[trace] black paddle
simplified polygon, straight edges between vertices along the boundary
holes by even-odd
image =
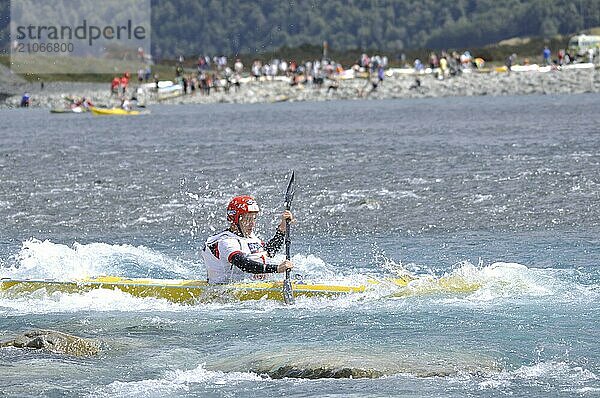
[[[292,284],[290,278],[290,271],[288,268],[285,273],[285,278],[283,284],[283,296],[285,304],[294,304],[295,301],[292,288]],[[293,170],[287,187],[285,198],[285,204],[286,210],[290,210],[294,194],[294,172]],[[290,222],[286,218],[285,244],[286,260],[290,260],[291,256],[290,255],[291,238],[290,237]]]

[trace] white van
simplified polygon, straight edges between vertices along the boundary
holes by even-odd
[[[585,35],[583,34],[572,37],[569,41],[568,45],[569,53],[575,56],[584,57],[582,56],[587,56],[589,49],[594,49],[596,56],[599,52],[600,48],[600,36]]]

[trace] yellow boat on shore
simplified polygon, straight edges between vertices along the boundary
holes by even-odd
[[[136,297],[149,297],[165,299],[172,302],[190,304],[225,299],[248,300],[269,299],[283,301],[282,290],[282,281],[264,281],[236,283],[221,285],[210,285],[204,280],[169,280],[159,279],[125,278],[113,276],[105,276],[73,281],[0,279],[0,293],[4,296],[22,296],[40,290],[45,290],[48,295],[56,292],[69,293],[83,293],[95,289],[102,289],[119,290]],[[378,285],[383,286],[388,285],[393,288],[406,286],[413,278],[409,276],[380,280],[371,279],[364,285],[333,285],[296,281],[291,284],[295,297],[332,297],[355,293],[364,293]]]
[[[89,107],[93,115],[137,115],[146,114],[150,112],[148,111],[131,110],[127,110],[120,108],[105,108]]]

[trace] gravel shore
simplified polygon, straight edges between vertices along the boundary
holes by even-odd
[[[368,79],[357,78],[339,81],[337,88],[330,88],[332,82],[327,79],[321,87],[310,84],[291,86],[289,81],[251,81],[242,84],[239,90],[219,91],[211,91],[210,95],[203,94],[197,89],[194,94],[188,94],[161,101],[152,90],[146,90],[141,99],[148,106],[158,103],[178,104],[231,103],[262,103],[286,101],[317,101],[366,98],[372,99],[448,97],[455,96],[489,96],[544,94],[566,94],[600,92],[600,69],[595,68],[556,70],[542,73],[537,71],[515,72],[466,73],[438,80],[433,74],[421,75],[398,73],[388,76],[375,90]],[[60,108],[65,106],[65,97],[79,97],[84,96],[93,100],[96,105],[113,106],[119,103],[117,98],[109,92],[109,84],[65,82],[46,83],[42,90],[41,83],[28,83],[21,80],[11,81],[8,87],[5,78],[0,87],[0,92],[8,92],[16,95],[0,97],[0,108],[14,108],[19,106],[22,93],[28,91],[31,96],[31,107]],[[420,81],[420,87],[416,83],[417,77]]]

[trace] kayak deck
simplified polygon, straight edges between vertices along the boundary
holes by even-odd
[[[211,285],[203,280],[170,280],[158,279],[126,278],[110,276],[105,276],[75,281],[36,280],[26,280],[4,279],[0,280],[0,292],[13,295],[21,295],[44,289],[49,295],[56,292],[69,293],[81,293],[97,289],[119,290],[136,297],[150,297],[164,299],[172,302],[190,304],[221,299],[256,300],[264,298],[283,301],[282,290],[282,282],[270,281],[248,282],[219,285]],[[368,284],[351,286],[341,285],[331,285],[296,281],[292,283],[294,295],[300,297],[330,297],[347,294],[365,292],[376,285],[386,284],[397,287],[404,287],[413,279],[407,276],[402,278],[380,280],[369,280]]]

